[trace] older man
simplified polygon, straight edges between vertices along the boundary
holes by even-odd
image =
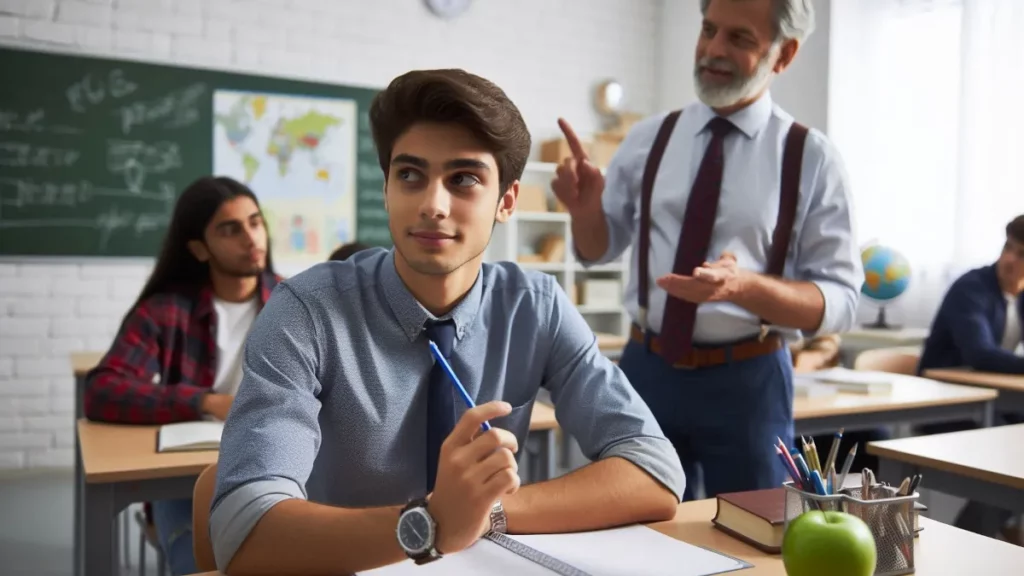
[[[701,0],[703,19],[696,49],[695,83],[699,101],[677,111],[647,119],[630,131],[604,176],[589,160],[569,124],[559,121],[574,152],[559,168],[552,187],[571,214],[576,255],[586,265],[616,260],[631,245],[636,266],[627,285],[626,304],[635,322],[620,364],[673,442],[691,479],[702,469],[706,495],[776,486],[786,478],[773,447],[778,438],[791,445],[793,432],[791,355],[784,341],[804,334],[844,332],[853,323],[863,274],[854,233],[850,191],[839,155],[821,132],[803,127],[773,102],[768,90],[774,78],[789,66],[814,25],[810,0]],[[686,498],[694,497],[693,482],[687,483]]]

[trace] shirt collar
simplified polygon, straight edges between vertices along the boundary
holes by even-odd
[[[479,311],[484,291],[482,268],[471,289],[459,303],[447,314],[439,318],[434,316],[418,301],[408,289],[395,268],[395,249],[391,248],[383,261],[381,271],[381,284],[387,301],[409,340],[414,341],[423,330],[427,321],[452,319],[455,323],[457,339],[461,339]]]
[[[258,298],[258,310],[262,310],[274,289],[281,279],[280,276],[265,270],[260,274],[259,281],[259,288],[257,292]],[[200,318],[214,313],[214,295],[211,283],[206,283],[199,289],[196,307],[196,313]]]
[[[768,123],[771,117],[774,106],[770,91],[766,91],[760,98],[746,107],[726,117],[737,129],[751,139],[755,138]],[[695,134],[699,134],[706,129],[708,122],[717,116],[714,110],[702,102],[699,102],[698,111],[698,120]]]

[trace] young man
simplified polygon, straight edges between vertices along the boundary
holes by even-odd
[[[679,460],[650,413],[618,369],[598,351],[594,335],[552,276],[524,271],[510,263],[481,262],[495,223],[507,221],[515,208],[519,180],[530,149],[530,137],[520,113],[497,86],[460,70],[413,71],[394,80],[373,102],[369,116],[386,182],[384,194],[394,248],[365,250],[344,261],[321,264],[281,284],[256,323],[246,349],[243,385],[224,433],[210,530],[218,567],[229,573],[356,573],[412,558],[421,563],[468,548],[489,529],[531,533],[584,530],[673,517],[685,484]],[[520,488],[515,454],[527,434],[534,397],[542,384],[551,392],[559,421],[594,462],[564,477]],[[428,347],[429,339],[445,357],[478,407],[469,410]]]
[[[231,179],[207,177],[192,183],[178,199],[163,245],[152,274],[125,319],[108,353],[86,378],[83,409],[90,420],[136,424],[159,424],[208,418],[226,419],[241,379],[241,351],[250,326],[277,283],[271,260],[266,230],[256,197],[247,187]],[[149,511],[173,575],[197,573],[193,555],[191,499],[153,502]]]
[[[1019,215],[1005,226],[1005,241],[1000,255],[996,263],[968,271],[954,282],[947,292],[933,322],[918,365],[918,373],[935,368],[968,367],[979,371],[1024,374],[1024,357],[1015,353],[1021,344],[1024,321],[1024,215]],[[992,508],[971,500],[959,514],[955,522],[958,527],[991,536],[1001,531],[1010,540],[1020,541],[1019,528],[1011,531],[1006,524],[1014,514],[1005,510]],[[923,433],[938,433],[974,428],[972,421],[920,427]],[[1024,414],[1014,413],[996,414],[998,424],[1024,422]]]
[[[619,364],[677,448],[689,481],[686,498],[695,498],[701,471],[705,495],[777,487],[788,477],[773,447],[779,437],[791,447],[794,433],[792,363],[786,343],[804,335],[841,333],[853,325],[864,273],[853,228],[852,195],[839,153],[822,132],[804,127],[772,101],[770,85],[790,65],[815,25],[811,0],[701,0],[702,21],[695,52],[694,80],[699,102],[642,121],[630,130],[604,175],[590,162],[568,123],[559,122],[575,153],[558,168],[552,187],[571,214],[574,250],[585,266],[615,261],[630,246],[632,267],[624,302],[635,323]]]

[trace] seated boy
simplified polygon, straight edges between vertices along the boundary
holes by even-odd
[[[369,119],[386,180],[384,196],[394,248],[365,250],[341,262],[325,262],[282,283],[257,321],[246,347],[243,383],[224,433],[210,524],[217,567],[233,575],[255,573],[357,573],[411,558],[422,564],[466,549],[489,530],[525,533],[577,531],[672,518],[686,486],[678,455],[619,369],[599,352],[595,336],[553,277],[508,263],[481,262],[495,224],[507,222],[515,207],[519,183],[530,149],[530,137],[520,113],[496,85],[460,70],[413,71],[394,80],[373,102]],[[520,488],[516,454],[528,431],[533,402],[540,385],[550,390],[559,422],[594,462],[565,476]],[[427,343],[433,341],[478,407],[469,410]]]
[[[161,251],[151,275],[134,305],[130,308],[108,353],[86,377],[84,392],[84,414],[91,420],[135,424],[160,424],[209,418],[226,419],[241,378],[241,350],[249,328],[276,285],[264,223],[256,197],[246,186],[231,179],[206,177],[191,184],[178,198]],[[193,552],[191,499],[154,501],[148,509],[173,575],[197,573]]]

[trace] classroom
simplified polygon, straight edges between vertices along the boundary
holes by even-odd
[[[1024,3],[1013,0],[0,0],[0,574],[7,576],[229,576],[256,574],[674,576],[1019,574],[1024,562],[1024,169],[1024,109],[1005,104],[1024,89],[1024,65],[1015,35],[1024,27]]]

